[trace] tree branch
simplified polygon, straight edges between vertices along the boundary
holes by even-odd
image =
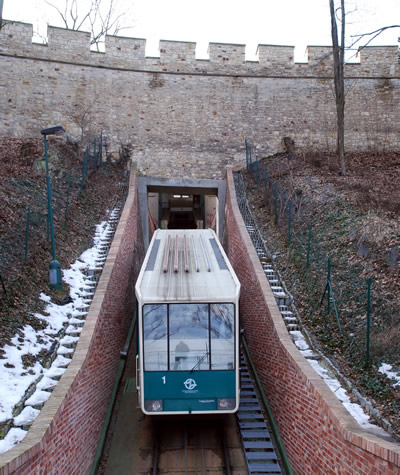
[[[350,49],[365,37],[372,36],[367,42],[366,44],[365,44],[361,47],[358,49],[360,50],[364,48],[369,44],[377,37],[385,31],[389,29],[396,28],[400,28],[400,25],[393,25],[389,26],[386,26],[378,29],[369,33],[358,34],[356,35],[351,35],[352,38],[358,38],[351,44]]]
[[[99,43],[104,42],[104,37],[110,33],[116,35],[120,29],[120,20],[126,13],[116,14],[115,6],[118,0],[111,0],[102,10],[102,0],[91,0],[90,6],[87,7],[86,13],[79,9],[79,0],[63,0],[65,8],[64,13],[57,5],[55,0],[52,1],[46,0],[47,4],[55,9],[62,20],[63,23],[67,29],[76,30],[86,29],[91,31],[91,45],[96,44],[99,51]]]
[[[46,0],[46,3],[50,6],[54,8],[58,13],[63,21],[66,28],[69,29],[69,25],[68,25],[66,12],[63,14],[61,10],[55,5],[49,1]],[[66,3],[66,7],[67,9],[67,5]]]

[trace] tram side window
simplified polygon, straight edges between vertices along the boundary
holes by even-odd
[[[198,370],[206,370],[210,369],[209,347],[208,310],[208,304],[170,304],[169,326],[170,340],[170,369],[178,371],[180,370],[185,371],[193,369]]]
[[[143,306],[143,324],[144,346],[144,367],[146,371],[157,371],[168,370],[167,349],[167,304],[149,304]]]
[[[211,370],[225,370],[234,369],[234,360],[235,356],[234,347],[234,304],[224,304],[210,304],[211,336],[211,346],[212,350],[211,361]]]

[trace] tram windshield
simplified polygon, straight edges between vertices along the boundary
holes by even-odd
[[[183,303],[181,304],[146,304],[143,308],[144,370],[149,371],[187,371],[210,370],[233,370],[235,365],[234,336],[234,320],[235,311],[234,304],[229,303],[195,304]]]

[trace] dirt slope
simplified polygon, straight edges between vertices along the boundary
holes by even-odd
[[[342,374],[360,390],[392,425],[394,432],[400,437],[399,411],[400,407],[400,386],[394,387],[390,380],[377,370],[383,362],[390,364],[400,373],[400,275],[400,153],[376,154],[358,154],[347,157],[347,176],[340,176],[334,155],[316,154],[283,154],[263,158],[250,176],[246,170],[242,171],[247,182],[247,195],[258,224],[289,290],[292,294],[304,325],[313,337],[314,342],[335,364]],[[329,257],[331,265],[331,283],[338,315],[334,311],[333,301],[329,302],[331,312],[327,313],[327,295],[323,298],[327,282],[327,265]],[[367,356],[367,291],[369,278],[371,283],[370,344]],[[307,266],[307,250],[310,259]],[[290,248],[288,246],[290,228]],[[257,169],[259,174],[257,187]]]

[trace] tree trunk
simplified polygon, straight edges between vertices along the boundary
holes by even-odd
[[[344,140],[344,109],[345,105],[344,82],[344,55],[345,33],[345,15],[344,0],[341,0],[341,5],[340,9],[341,13],[341,21],[342,25],[341,30],[341,44],[339,44],[336,16],[334,0],[329,0],[331,19],[331,31],[333,51],[333,64],[336,106],[337,116],[337,148],[336,152],[340,163],[340,170],[342,175],[346,175]]]

